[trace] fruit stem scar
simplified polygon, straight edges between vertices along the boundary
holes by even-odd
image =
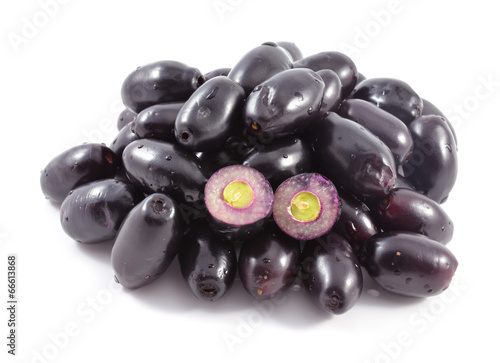
[[[289,212],[292,216],[295,219],[302,222],[307,222],[312,221],[317,219],[320,213],[321,208],[321,204],[318,197],[313,193],[307,191],[303,191],[298,193],[292,198],[291,203],[289,207]]]
[[[247,183],[241,180],[235,180],[230,183],[224,188],[223,193],[223,198],[225,202],[229,205],[234,208],[241,209],[248,207],[252,203],[254,199],[254,193],[252,187]]]

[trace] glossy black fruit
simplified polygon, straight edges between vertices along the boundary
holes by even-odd
[[[344,238],[332,231],[322,238],[314,240],[307,241],[302,252],[302,276],[304,288],[306,292],[310,297],[315,305],[322,310],[334,314],[342,314],[349,310],[354,306],[362,292],[363,281],[361,269],[357,259],[349,243]]]
[[[278,228],[274,224],[270,224],[260,233],[251,239],[243,242],[238,259],[238,270],[241,281],[246,291],[255,298],[260,299],[271,299],[282,296],[291,286],[294,283],[300,269],[300,245],[298,240],[292,238],[285,234]]]
[[[207,178],[203,172],[199,159],[192,153],[183,149],[178,145],[159,140],[147,139],[139,139],[129,144],[123,152],[123,164],[128,177],[135,185],[139,186],[146,193],[153,193],[157,192],[164,193],[171,195],[178,204],[186,203],[190,204],[197,203],[202,203],[204,197],[203,191]]]
[[[432,115],[419,117],[409,125],[415,145],[413,154],[409,161],[403,166],[402,170],[404,175],[415,187],[419,191],[439,203],[445,202],[455,183],[458,172],[458,162],[457,149],[454,136],[443,117]]]
[[[457,144],[458,146],[458,140],[455,129],[454,128],[452,124],[441,110],[437,108],[434,104],[427,100],[422,98],[423,104],[422,116],[431,115],[436,115],[444,118],[454,137],[456,145]]]
[[[292,61],[296,61],[303,58],[302,52],[301,51],[295,43],[287,41],[277,41],[276,44],[286,50],[289,54]]]
[[[214,173],[207,182],[205,189],[205,203],[209,216],[209,221],[212,228],[227,239],[233,240],[240,239],[247,239],[260,231],[271,215],[274,198],[272,187],[260,172],[250,167],[239,165],[232,165],[221,169]]]
[[[140,138],[150,138],[172,142],[176,142],[174,132],[175,121],[180,110],[184,104],[184,102],[170,102],[172,103],[167,103],[150,106],[139,113],[132,127],[133,132]]]
[[[125,106],[133,112],[137,113],[150,106],[157,104],[170,102],[183,101],[187,100],[192,93],[205,81],[200,71],[183,63],[171,60],[165,60],[152,63],[139,67],[127,76],[122,85],[121,94],[122,100]]]
[[[116,280],[124,287],[134,289],[147,285],[158,279],[167,269],[177,254],[181,245],[182,237],[184,230],[184,225],[177,206],[173,199],[163,194],[156,193],[148,196],[130,211],[118,231],[111,253],[111,261]]]
[[[197,151],[209,151],[214,150],[222,146],[229,137],[237,133],[238,130],[243,128],[242,117],[242,109],[244,100],[246,95],[244,89],[239,85],[230,79],[224,76],[219,76],[208,81],[198,88],[184,104],[176,117],[174,130],[176,139],[179,145],[188,150]]]
[[[320,109],[325,84],[319,75],[308,69],[290,69],[279,73],[259,84],[247,98],[245,103],[244,114],[245,123],[249,129],[256,133],[265,133],[275,137],[280,137],[296,133],[302,130],[317,117]]]
[[[338,112],[341,116],[352,120],[365,127],[382,140],[389,148],[392,152],[397,164],[403,164],[409,159],[413,150],[413,141],[412,136],[408,128],[401,120],[370,102],[359,99],[348,99],[343,102]]]
[[[102,180],[91,182],[81,185],[68,193],[61,206],[60,215],[60,221],[63,228],[67,235],[78,242],[85,243],[95,243],[107,241],[115,238],[117,232],[122,222],[132,208],[142,199],[142,195],[131,185],[117,180],[109,179]]]
[[[368,78],[356,86],[349,97],[366,100],[374,104],[378,107],[390,113],[398,118],[406,124],[408,124],[422,114],[423,104],[422,100],[414,90],[405,82],[397,79],[389,78]]]
[[[379,138],[362,126],[353,121],[343,118],[335,113],[330,113],[329,115],[318,120],[310,127],[304,131],[304,135],[312,142],[317,163],[320,171],[337,186],[341,186],[351,194],[362,197],[374,197],[386,195],[394,185],[396,176],[396,167],[393,155],[389,148]]]
[[[378,224],[385,231],[402,231],[419,233],[439,242],[445,244],[451,241],[453,235],[454,227],[453,222],[443,208],[435,201],[416,191],[404,188],[398,189],[394,188],[385,199],[374,205],[372,209]]]
[[[446,246],[423,235],[409,232],[384,232],[370,238],[365,244],[360,256],[360,261],[367,271],[382,288],[393,293],[407,296],[422,297],[437,295],[447,289],[451,282],[458,265],[456,258]]]
[[[340,79],[338,75],[333,71],[329,69],[323,69],[315,72],[320,76],[325,84],[322,101],[320,109],[320,114],[325,114],[330,111],[336,112],[342,100],[342,84]]]
[[[117,123],[117,127],[118,131],[119,131],[128,124],[133,121],[134,121],[137,115],[135,112],[128,110],[130,109],[124,108],[120,113],[118,117]]]
[[[315,54],[298,60],[293,63],[293,68],[308,68],[314,71],[318,71],[324,69],[329,69],[335,72],[339,77],[343,86],[342,93],[343,98],[347,97],[356,85],[358,76],[357,68],[351,58],[341,52],[333,51],[328,51]]]
[[[289,136],[277,139],[272,142],[265,145],[261,148],[254,149],[240,159],[240,164],[251,167],[261,172],[275,190],[285,180],[297,174],[312,172],[314,167],[312,149],[309,144],[294,136]]]
[[[120,160],[111,149],[103,144],[92,143],[75,146],[54,157],[41,172],[40,177],[40,183],[42,191],[46,198],[57,203],[62,203],[69,191],[82,184],[92,181],[114,177],[120,165]]]
[[[191,223],[189,231],[183,239],[182,245],[178,256],[181,272],[183,277],[193,294],[198,298],[205,301],[217,301],[226,294],[233,284],[237,271],[237,258],[234,245],[230,242],[225,240],[210,229],[208,222],[204,219],[199,219]]]
[[[227,77],[241,85],[244,89],[247,95],[257,86],[272,76],[284,70],[292,68],[292,62],[290,58],[290,54],[283,48],[272,42],[268,42],[254,48],[245,54],[234,66],[229,73]]]
[[[350,244],[357,255],[365,242],[372,236],[382,231],[380,229],[377,223],[376,223],[372,212],[366,204],[356,199],[345,192],[339,191],[339,198],[340,204],[339,206],[340,212],[336,222],[334,225],[332,230],[346,239]]]
[[[231,68],[224,67],[222,68],[218,68],[204,74],[205,81],[207,81],[213,78],[220,76],[227,76],[229,73],[231,69]]]
[[[119,159],[121,161],[123,151],[128,144],[135,140],[139,138],[133,130],[134,125],[134,121],[132,121],[120,130],[114,140],[110,143],[109,147]]]

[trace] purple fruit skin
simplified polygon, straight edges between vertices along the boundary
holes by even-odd
[[[383,232],[372,237],[366,242],[360,255],[360,261],[370,276],[384,289],[395,294],[414,297],[426,297],[440,294],[448,288],[458,266],[458,260],[446,246],[423,235],[409,232]]]
[[[362,126],[353,121],[344,118],[335,113],[331,113],[318,120],[310,127],[305,130],[305,137],[312,142],[315,156],[319,170],[338,187],[342,187],[348,192],[358,197],[378,197],[386,195],[395,184],[396,174],[396,165],[392,152],[379,138]]]
[[[457,178],[458,170],[458,161],[457,148],[454,137],[444,118],[434,115],[428,115],[419,117],[409,125],[415,145],[414,151],[411,158],[403,167],[404,176],[414,185],[416,189],[440,204],[445,202],[454,185]]]
[[[313,240],[307,241],[302,252],[302,277],[305,290],[317,307],[326,312],[338,315],[346,312],[354,306],[362,292],[363,280],[362,274],[359,262],[350,245],[343,237],[332,231],[324,237]]]
[[[255,298],[261,300],[276,298],[282,296],[291,286],[295,280],[300,268],[300,245],[298,240],[293,239],[271,224],[269,225],[257,235],[251,239],[243,243],[239,254],[238,267],[239,275],[245,290]]]

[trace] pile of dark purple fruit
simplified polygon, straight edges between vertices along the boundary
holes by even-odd
[[[53,158],[41,173],[41,187],[47,199],[59,204],[62,228],[73,240],[88,244],[113,240],[111,260],[116,280],[130,290],[154,282],[177,256],[183,277],[195,296],[203,300],[217,301],[230,289],[238,272],[244,288],[256,299],[271,299],[282,295],[297,281],[320,309],[336,314],[344,313],[357,302],[363,287],[362,267],[382,288],[399,295],[422,297],[438,295],[448,287],[459,263],[446,245],[452,238],[453,224],[441,205],[447,199],[457,176],[457,138],[447,118],[431,103],[421,98],[407,83],[393,78],[363,78],[350,58],[334,50],[303,57],[296,45],[288,42],[267,42],[247,52],[231,69],[221,68],[205,74],[177,61],[160,61],[140,67],[127,76],[121,89],[125,108],[118,119],[118,135],[110,145],[86,143],[72,148]]]

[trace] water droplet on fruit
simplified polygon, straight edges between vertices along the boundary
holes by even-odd
[[[139,144],[138,149],[142,149],[144,146],[145,145],[140,145]]]
[[[171,155],[167,155],[165,159],[168,161],[172,160],[172,156]]]
[[[154,90],[158,90],[158,88],[159,88],[157,84],[154,84],[153,87]]]
[[[263,88],[261,87],[263,86],[259,85],[255,87],[252,92],[257,92],[261,90]]]
[[[150,275],[146,275],[145,278],[145,279],[149,279],[150,277]]]
[[[303,101],[304,97],[303,97],[302,93],[298,92],[295,92],[294,96],[300,101]]]
[[[269,263],[272,261],[268,258],[264,258],[263,261],[265,263]]]
[[[307,111],[308,115],[314,114],[313,113],[314,111],[313,107],[310,107],[310,109],[309,107]]]
[[[350,157],[350,158],[354,160],[356,157],[356,155],[355,154],[351,154]]]
[[[288,158],[288,155],[287,154],[283,154],[283,158],[286,158],[284,159]]]
[[[210,264],[209,263],[208,268],[214,268],[214,264]]]

